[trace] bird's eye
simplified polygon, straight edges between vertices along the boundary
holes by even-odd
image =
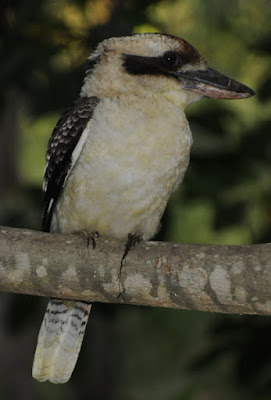
[[[176,68],[180,66],[180,58],[179,54],[173,51],[169,51],[165,53],[164,54],[162,57],[163,62],[165,66],[169,67],[172,69]]]

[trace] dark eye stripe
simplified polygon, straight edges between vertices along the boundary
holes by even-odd
[[[172,76],[177,69],[189,62],[188,57],[172,51],[169,51],[158,57],[152,57],[124,54],[122,55],[123,61],[123,65],[127,73],[135,75],[161,75]]]
[[[123,57],[123,61],[124,59],[123,65],[127,73],[135,75],[148,74],[154,75],[152,74],[161,74],[162,72],[161,64],[160,59],[159,57],[147,57],[134,55],[124,54]]]

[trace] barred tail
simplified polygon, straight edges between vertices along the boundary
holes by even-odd
[[[50,299],[40,330],[33,364],[32,373],[34,378],[41,382],[48,380],[54,383],[64,383],[68,381],[74,369],[80,350],[92,304],[80,301],[65,301],[54,299]]]

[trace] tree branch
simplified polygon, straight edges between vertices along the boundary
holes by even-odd
[[[119,303],[124,302],[128,304],[230,313],[271,314],[271,244],[240,246],[193,245],[158,242],[143,242],[129,252],[119,280],[120,261],[124,250],[124,243],[106,238],[98,238],[96,248],[87,245],[83,235],[70,235],[50,234],[34,231],[2,227],[0,231],[0,290],[34,295],[99,302]],[[123,295],[119,297],[120,287]]]

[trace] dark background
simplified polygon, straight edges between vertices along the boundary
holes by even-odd
[[[270,120],[271,102],[271,4],[269,0],[174,0],[147,1],[139,0],[88,0],[74,1],[30,0],[0,1],[0,225],[40,229],[42,201],[41,186],[47,140],[61,112],[77,98],[84,74],[84,61],[97,43],[105,38],[139,32],[166,32],[183,37],[192,43],[206,58],[211,66],[255,89],[258,95],[250,99],[238,101],[216,101],[206,99],[189,107],[187,111],[194,138],[191,162],[184,183],[171,200],[163,218],[162,228],[156,240],[196,243],[241,244],[270,242],[271,232],[271,124]],[[266,317],[217,315],[206,313],[95,304],[76,369],[69,383],[59,386],[48,383],[38,383],[31,378],[31,366],[38,332],[46,304],[44,299],[28,296],[0,293],[0,400],[34,399],[155,400],[207,400],[224,399],[269,400],[271,395],[271,319]]]

